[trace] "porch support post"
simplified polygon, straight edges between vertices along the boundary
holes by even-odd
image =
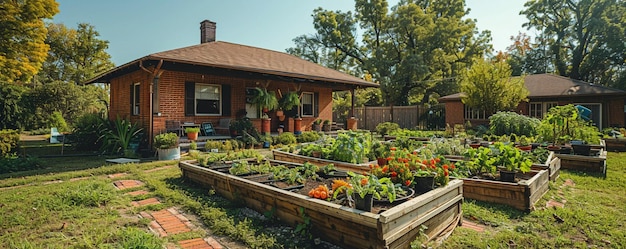
[[[350,117],[354,117],[355,115],[355,108],[356,102],[355,97],[356,99],[355,92],[355,88],[352,88],[350,92],[351,92],[351,104]]]

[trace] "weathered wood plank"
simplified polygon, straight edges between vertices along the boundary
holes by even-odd
[[[311,218],[311,231],[333,242],[348,248],[409,248],[411,242],[419,232],[420,224],[430,224],[427,233],[431,237],[441,233],[445,228],[457,225],[461,214],[462,192],[462,180],[452,180],[450,185],[443,188],[433,190],[426,194],[389,209],[381,214],[375,214],[339,205],[283,190],[238,177],[190,164],[183,161],[179,163],[183,176],[192,181],[215,188],[217,192],[232,200],[240,200],[246,205],[260,212],[273,210],[278,218],[288,224],[294,225],[303,222],[299,209],[304,208],[305,214]],[[412,214],[413,218],[403,216],[409,210],[420,212]]]
[[[488,202],[498,203],[508,205],[520,210],[531,211],[535,203],[546,193],[549,179],[549,174],[547,170],[533,171],[529,173],[534,174],[530,179],[521,181],[517,183],[513,183],[478,179],[464,178],[463,191],[463,197]]]
[[[559,157],[561,160],[561,168],[563,169],[572,170],[590,173],[599,173],[606,177],[606,173],[607,167],[606,163],[607,151],[601,150],[598,156],[588,156],[565,154],[556,154],[556,157]]]
[[[282,151],[278,150],[272,150],[274,160],[290,162],[299,163],[301,164],[307,162],[321,167],[332,163],[336,169],[346,171],[351,171],[357,173],[367,172],[370,170],[369,165],[374,163],[353,164],[345,162],[324,159],[312,157],[304,156]]]

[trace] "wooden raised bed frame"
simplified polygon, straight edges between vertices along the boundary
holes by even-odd
[[[530,179],[520,181],[516,183],[505,182],[499,181],[467,178],[463,178],[463,194],[465,198],[488,202],[508,205],[520,210],[528,212],[534,210],[534,204],[548,191],[549,185],[549,174],[548,170],[541,170],[539,171],[532,171],[527,174],[534,174]]]
[[[375,162],[359,164],[355,164],[344,162],[312,157],[305,156],[287,152],[280,150],[272,150],[274,159],[275,160],[286,162],[297,163],[301,164],[307,162],[322,167],[329,164],[334,164],[335,168],[339,170],[346,171],[351,171],[356,173],[369,172],[370,168],[369,167],[370,164],[378,164]]]
[[[550,152],[549,156],[544,164],[534,164],[531,166],[531,170],[548,170],[549,174],[549,179],[550,181],[554,181],[560,176],[561,160],[559,157],[556,157],[554,152]]]
[[[606,150],[609,151],[625,152],[626,150],[626,138],[604,138],[603,141],[606,147]]]
[[[463,199],[463,182],[459,180],[452,180],[447,186],[435,189],[391,208],[380,214],[374,214],[287,191],[206,168],[194,165],[189,161],[180,161],[179,166],[184,177],[196,183],[214,188],[217,193],[231,200],[242,201],[247,206],[261,213],[271,211],[282,221],[293,226],[304,221],[299,210],[304,207],[306,216],[310,217],[311,231],[326,240],[346,248],[410,248],[410,244],[420,233],[421,224],[429,228],[424,232],[430,239],[446,231],[450,231],[460,223],[462,211],[461,206]]]
[[[607,164],[606,166],[607,151],[600,149],[599,156],[588,156],[568,154],[556,154],[556,158],[557,157],[561,159],[561,168],[564,169],[572,170],[590,173],[598,173],[603,175],[603,177],[606,177]]]

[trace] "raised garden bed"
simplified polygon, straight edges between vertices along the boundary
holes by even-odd
[[[410,243],[419,236],[422,225],[428,228],[422,232],[430,238],[435,237],[445,231],[449,231],[460,223],[463,188],[463,180],[452,180],[447,186],[438,188],[421,195],[415,196],[395,206],[390,206],[379,213],[367,212],[300,194],[207,168],[194,165],[195,161],[181,161],[179,163],[183,176],[191,181],[214,189],[219,194],[231,200],[236,200],[261,213],[271,212],[282,221],[293,226],[304,223],[304,217],[310,218],[310,231],[316,235],[331,242],[346,248],[410,248]]]
[[[626,152],[626,138],[606,138],[603,140],[606,147],[606,150],[609,151]]]
[[[549,173],[549,179],[550,181],[554,181],[560,176],[561,160],[559,157],[556,157],[554,152],[550,152],[549,156],[544,164],[533,164],[531,167],[532,170],[547,170]]]
[[[350,171],[359,173],[366,172],[370,170],[369,166],[372,164],[376,164],[375,162],[358,164],[354,164],[345,162],[312,157],[305,156],[297,154],[287,152],[280,150],[272,150],[274,160],[282,161],[287,162],[297,163],[301,164],[307,162],[321,167],[333,163],[336,169],[346,171]]]
[[[469,178],[463,178],[463,196],[466,198],[488,202],[508,205],[520,210],[527,211],[532,211],[536,202],[548,191],[549,185],[549,170],[533,171],[524,174],[518,173],[516,177],[521,179],[515,183],[492,180]]]
[[[606,177],[606,173],[607,167],[606,163],[607,151],[600,149],[597,153],[597,155],[592,156],[588,156],[569,154],[556,154],[556,158],[557,157],[561,159],[561,168],[563,169],[579,171],[589,173],[598,173],[603,175],[603,177]]]

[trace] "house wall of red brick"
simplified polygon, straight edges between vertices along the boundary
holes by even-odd
[[[245,91],[247,87],[263,87],[267,84],[267,90],[285,93],[291,91],[310,92],[318,93],[318,107],[319,113],[317,117],[303,117],[302,125],[304,130],[310,129],[313,122],[317,119],[332,120],[332,89],[309,83],[295,83],[283,81],[275,81],[257,80],[248,78],[226,77],[174,71],[165,71],[161,74],[158,84],[158,99],[160,116],[153,115],[154,135],[165,131],[165,120],[177,120],[183,122],[192,122],[196,123],[211,122],[216,126],[221,118],[235,118],[238,111],[245,108]],[[118,116],[125,118],[130,117],[131,121],[140,123],[147,130],[151,112],[150,107],[150,87],[153,80],[151,74],[141,70],[137,70],[111,80],[111,98],[109,118],[114,119]],[[185,82],[205,83],[231,86],[231,96],[222,96],[223,100],[231,103],[231,114],[227,116],[185,116],[184,100],[184,92]],[[131,104],[130,95],[132,83],[140,83],[140,115],[131,115]],[[271,131],[276,131],[280,122],[273,111],[269,113],[272,120]],[[253,119],[253,123],[259,130],[261,124],[260,119]],[[286,127],[286,131],[292,131],[294,127]]]

